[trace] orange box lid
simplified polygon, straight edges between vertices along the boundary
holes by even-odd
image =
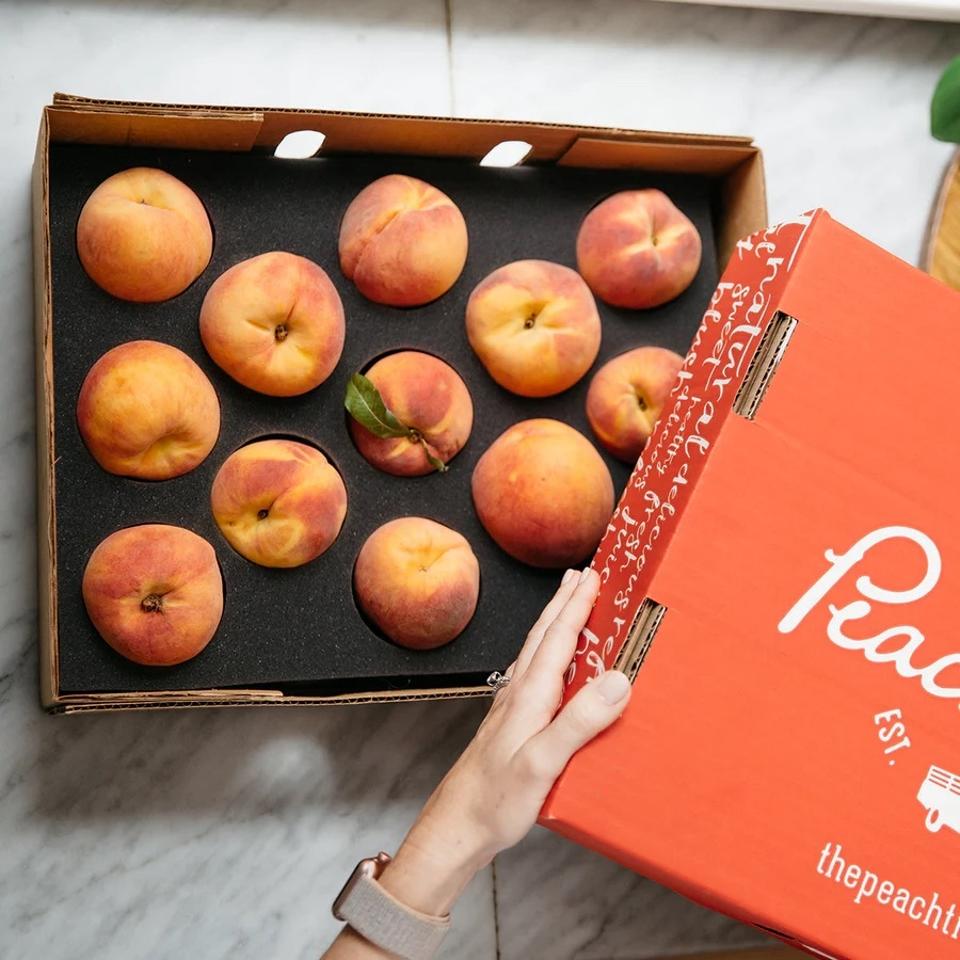
[[[616,725],[574,757],[543,809],[542,823],[708,905],[762,927],[821,956],[860,960],[960,957],[960,636],[955,625],[960,587],[960,411],[960,296],[817,211],[742,241],[722,277],[665,412],[617,508],[594,562],[604,584],[568,675],[567,697],[611,665],[638,672],[631,704]]]

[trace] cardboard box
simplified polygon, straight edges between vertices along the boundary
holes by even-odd
[[[665,134],[554,125],[365,115],[318,111],[176,106],[88,100],[57,95],[42,117],[34,175],[38,388],[41,693],[45,707],[59,713],[120,708],[332,703],[486,695],[485,675],[511,661],[527,620],[552,591],[557,575],[511,567],[476,524],[464,483],[457,523],[479,553],[488,598],[498,595],[494,585],[525,578],[506,603],[493,604],[481,594],[481,613],[460,640],[440,650],[418,655],[382,642],[360,620],[348,585],[353,555],[374,515],[351,507],[342,537],[320,561],[328,572],[339,548],[338,583],[316,604],[274,598],[257,611],[249,599],[295,581],[312,591],[325,580],[308,567],[276,577],[243,563],[220,541],[205,505],[213,470],[249,430],[262,435],[306,422],[306,403],[327,404],[321,417],[342,443],[342,384],[331,379],[310,400],[269,406],[230,382],[205,357],[196,335],[195,312],[206,287],[226,265],[289,239],[289,232],[244,207],[286,169],[300,186],[319,169],[337,171],[337,190],[356,189],[394,165],[459,177],[458,183],[479,182],[477,161],[502,140],[529,142],[530,156],[520,171],[481,170],[491,222],[510,224],[501,209],[523,202],[529,229],[520,254],[560,259],[545,248],[561,241],[570,252],[581,213],[618,184],[657,182],[710,184],[698,206],[708,255],[697,284],[708,278],[695,311],[683,299],[647,318],[642,336],[685,351],[719,271],[740,237],[766,223],[761,155],[747,138]],[[184,523],[215,541],[227,585],[226,613],[214,645],[230,637],[232,656],[217,659],[213,645],[196,660],[171,670],[137,668],[114,656],[91,631],[80,601],[79,582],[85,558],[103,535],[122,525],[151,521]],[[175,481],[178,503],[161,499],[174,487],[105,479],[78,444],[72,409],[83,373],[103,349],[139,335],[165,340],[187,349],[212,378],[224,405],[224,427],[215,453],[195,472]],[[131,308],[98,292],[79,271],[71,238],[83,198],[108,172],[159,158],[211,186],[222,167],[216,200],[214,260],[198,284],[168,304]],[[463,302],[483,261],[483,239],[472,234],[469,267],[454,292],[417,312],[418,325],[404,316],[402,339],[369,346],[372,352],[402,345],[422,349],[467,351],[461,325]],[[374,316],[375,306],[349,302],[354,295],[335,267],[336,218],[343,209],[334,205],[314,213],[318,250],[298,248],[325,265],[341,291],[348,313],[348,348],[337,374],[346,376],[364,356],[347,356],[352,344],[382,321],[400,329],[400,317]],[[545,403],[492,410],[481,403],[472,441],[455,464],[465,477],[499,419],[551,414],[586,429],[581,405],[586,382]],[[286,134],[305,128],[325,134],[320,161],[276,161],[272,151]],[[436,513],[439,486],[428,478],[398,487],[401,512]],[[637,325],[605,313],[603,350],[626,349]],[[306,230],[302,194],[289,195],[289,229]],[[303,608],[312,612],[315,635],[284,636]],[[376,487],[377,510],[387,499],[386,481],[367,470],[363,481]],[[348,441],[339,464],[342,473],[363,466]],[[324,677],[311,672],[319,655],[309,643],[328,643]],[[524,182],[555,189],[556,205],[532,190],[518,194]],[[340,655],[353,648],[369,656],[361,671]],[[499,388],[479,373],[468,386],[491,394]],[[608,462],[617,481],[626,482],[628,470]],[[243,574],[252,586],[241,591],[231,578]],[[576,194],[583,209],[558,202]],[[250,222],[230,218],[242,206]],[[497,184],[514,189],[498,199]]]
[[[960,951],[960,658],[955,601],[960,592],[960,515],[955,494],[960,469],[955,362],[960,346],[960,295],[817,212],[757,234],[740,244],[712,300],[674,393],[673,411],[662,418],[593,562],[605,582],[571,669],[569,694],[614,663],[636,676],[633,699],[620,722],[574,758],[542,812],[545,824],[695,899],[823,956],[860,960],[956,957]]]

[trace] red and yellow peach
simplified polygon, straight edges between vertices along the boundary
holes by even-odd
[[[401,476],[418,476],[428,474],[434,470],[427,456],[428,452],[446,464],[464,447],[471,432],[473,421],[473,404],[465,383],[452,367],[432,355],[417,351],[400,351],[386,356],[375,362],[364,374],[377,389],[387,408],[404,425],[414,432],[409,436],[385,438],[377,437],[354,419],[348,421],[351,435],[361,455],[374,466],[388,473]]]
[[[466,329],[470,344],[494,380],[510,392],[529,397],[550,396],[569,388],[584,375],[596,359],[601,339],[601,324],[593,296],[581,277],[568,267],[542,260],[523,260],[504,265],[485,278],[472,292],[466,310]]]
[[[345,334],[344,312],[338,293],[324,270],[308,259],[286,252],[269,252],[238,263],[217,278],[205,296],[200,315],[200,334],[205,347],[215,363],[241,384],[263,394],[286,397],[302,394],[318,386],[330,376],[341,356]]]
[[[418,650],[431,649],[450,642],[464,630],[475,612],[479,595],[479,564],[469,544],[461,534],[435,521],[421,517],[402,517],[382,525],[367,538],[358,555],[354,571],[355,594],[360,607],[366,615],[386,636],[399,645]]]
[[[453,286],[464,267],[468,246],[467,228],[460,209],[447,195],[431,185],[413,177],[395,174],[382,177],[365,187],[348,206],[340,227],[339,254],[342,271],[365,297],[378,303],[402,307],[422,305],[438,298]]]
[[[480,521],[497,544],[514,558],[530,566],[551,568],[580,564],[595,550],[610,519],[614,504],[614,488],[608,468],[592,444],[574,428],[553,419],[531,419],[514,424],[496,439],[477,462],[472,478],[472,497]]]
[[[189,186],[160,169],[138,167],[115,174],[99,185],[86,201],[79,217],[76,236],[77,252],[84,269],[94,282],[113,296],[134,302],[153,302],[166,300],[184,291],[205,269],[212,255],[213,237],[211,225],[203,204]]]
[[[662,191],[654,189],[622,191],[605,199],[589,212],[579,230],[576,247],[578,269],[592,290],[600,299],[613,306],[635,309],[656,307],[677,297],[689,286],[698,272],[701,260],[701,238],[694,224]]]
[[[247,444],[228,457],[216,475],[211,492],[211,508],[218,527],[234,549],[248,560],[267,567],[294,567],[309,562],[327,550],[339,534],[347,509],[346,489],[338,472],[320,451],[304,443],[283,439],[268,439]]]
[[[136,663],[149,666],[171,666],[191,659],[205,648],[216,632],[223,610],[223,583],[213,546],[187,529],[163,524],[148,524],[121,529],[100,542],[88,560],[82,582],[83,599],[91,620],[101,637],[118,653]]]
[[[108,351],[92,366],[82,385],[77,406],[78,428],[91,454],[104,469],[115,474],[149,480],[169,479],[191,471],[207,457],[217,441],[220,427],[220,409],[217,395],[205,374],[190,357],[175,347],[155,340],[130,341]]]
[[[592,378],[586,400],[587,417],[593,431],[603,447],[614,456],[629,463],[636,463],[665,405],[684,359],[671,350],[654,346],[645,346],[627,352],[611,359]]]

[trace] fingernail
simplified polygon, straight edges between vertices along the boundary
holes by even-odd
[[[630,683],[625,674],[617,670],[612,670],[604,673],[599,679],[595,681],[597,693],[604,702],[612,705],[620,702],[626,697],[630,690]]]
[[[577,572],[573,569],[568,569],[563,576],[561,583],[564,584],[568,583],[571,579]]]
[[[584,568],[580,575],[578,582],[580,584],[585,583],[591,573],[591,569],[591,567]]]

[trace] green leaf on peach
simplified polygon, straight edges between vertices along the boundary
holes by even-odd
[[[348,382],[344,401],[345,408],[353,419],[374,435],[381,438],[408,437],[411,432],[386,406],[378,390],[371,380],[360,373],[354,373]]]

